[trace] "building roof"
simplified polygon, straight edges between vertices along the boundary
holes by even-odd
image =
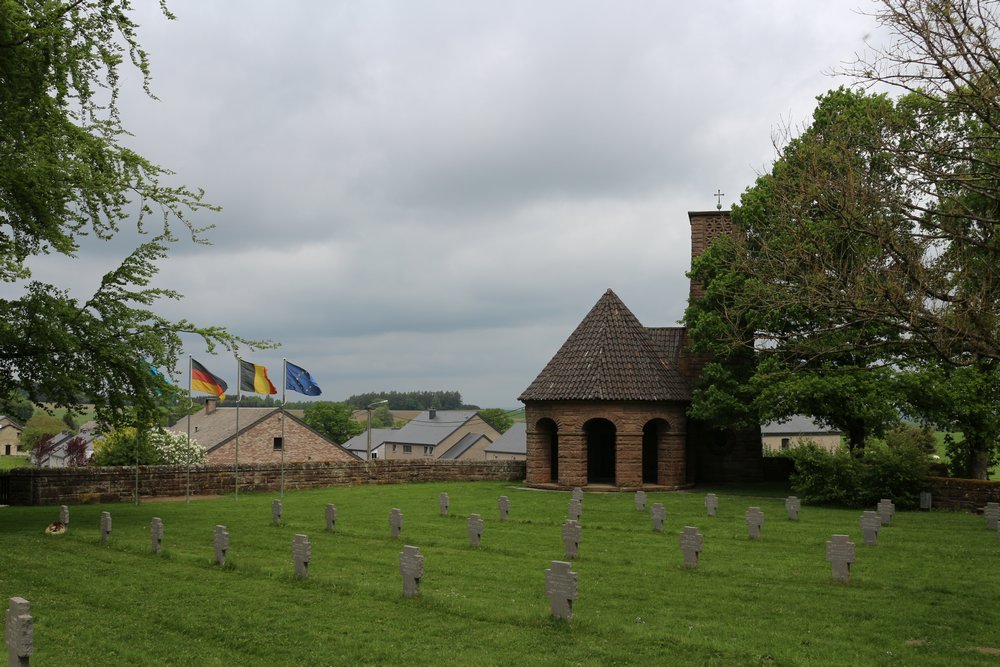
[[[392,434],[397,432],[397,429],[385,428],[372,429],[371,446],[373,450],[382,445]],[[347,449],[360,452],[367,452],[368,443],[367,438],[367,430],[347,441],[343,446]]]
[[[494,442],[486,447],[486,452],[493,453],[518,454],[526,455],[526,422],[516,422]]]
[[[442,441],[477,415],[477,410],[436,410],[433,419],[428,411],[422,411],[402,428],[391,432],[391,437],[387,438],[382,442],[397,444],[424,445],[436,446]]]
[[[677,344],[666,329],[652,335],[637,319],[612,290],[608,289],[537,377],[518,398],[522,401],[573,400],[626,400],[657,401],[690,400],[691,389],[676,368],[675,360],[662,353]]]
[[[761,426],[761,432],[763,436],[788,436],[811,435],[839,435],[841,432],[829,426],[822,425],[813,418],[805,415],[793,415],[782,421],[770,422]]]
[[[477,433],[468,433],[460,440],[440,456],[439,459],[444,460],[457,460],[476,443],[482,439],[490,440],[485,435]]]

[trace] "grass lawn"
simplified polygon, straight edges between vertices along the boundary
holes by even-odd
[[[0,471],[29,466],[30,462],[29,456],[0,456]]]
[[[563,554],[560,532],[570,494],[524,490],[498,482],[332,487],[285,494],[285,525],[270,525],[272,494],[242,495],[238,503],[230,499],[71,507],[70,533],[47,538],[41,530],[58,515],[57,507],[0,508],[0,542],[3,546],[0,593],[29,599],[35,620],[35,665],[312,665],[343,664],[495,665],[608,664],[751,665],[997,664],[1000,647],[1000,540],[977,515],[942,512],[897,514],[893,525],[882,530],[877,547],[864,547],[858,530],[860,511],[803,507],[799,523],[784,519],[782,488],[721,488],[719,517],[705,517],[704,492],[650,494],[649,501],[666,503],[667,531],[654,533],[647,513],[635,511],[631,494],[586,494],[580,555],[572,566],[579,576],[579,594],[570,624],[550,618],[543,571]],[[849,587],[832,582],[824,545],[833,533],[849,533],[858,546]],[[404,543],[419,546],[425,558],[420,598],[403,599],[397,559]],[[699,570],[684,570],[677,535],[684,525],[697,525],[706,538]],[[307,533],[313,545],[309,579],[292,577],[291,544],[294,533]],[[212,530],[225,523],[230,533],[229,567],[212,566]],[[763,541],[748,541],[742,515],[750,504],[764,509]],[[480,549],[468,548],[466,517],[476,511],[486,522]],[[149,521],[154,515],[164,519],[164,554],[149,553]],[[403,540],[390,539],[387,517],[392,506],[404,512]],[[114,523],[110,545],[99,542],[100,511],[111,511]],[[338,523],[334,534],[323,531],[323,509],[327,502],[337,503]],[[511,498],[510,522],[499,523],[495,501],[504,493]],[[444,490],[451,496],[451,517],[439,517],[437,497]]]

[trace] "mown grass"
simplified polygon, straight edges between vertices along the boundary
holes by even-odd
[[[24,467],[30,465],[30,460],[28,456],[0,456],[0,471],[9,470]]]
[[[334,488],[286,493],[284,526],[270,525],[271,494],[242,495],[238,503],[230,499],[72,507],[69,534],[46,538],[41,529],[58,515],[55,507],[0,509],[4,565],[0,572],[0,594],[28,598],[35,620],[35,665],[233,665],[420,664],[436,665],[665,664],[747,665],[996,664],[984,651],[1000,649],[1000,567],[1000,539],[976,516],[948,512],[900,513],[874,548],[861,545],[857,510],[804,508],[799,523],[784,519],[783,489],[773,487],[721,488],[719,517],[705,517],[703,493],[650,493],[649,502],[665,502],[668,530],[654,534],[647,513],[635,511],[630,494],[587,494],[584,501],[583,537],[574,569],[579,574],[579,595],[570,624],[551,619],[544,590],[544,568],[564,555],[560,535],[569,493],[522,490],[505,484],[487,482]],[[847,533],[859,544],[849,587],[833,583],[824,545],[833,533]],[[404,543],[419,546],[426,560],[420,598],[403,599],[397,559]],[[699,570],[684,570],[677,535],[684,525],[697,525],[706,537]],[[291,539],[299,531],[310,535],[313,557],[307,581],[292,577]],[[230,532],[230,567],[212,566],[212,529],[221,522]],[[761,543],[747,540],[742,516],[749,505],[761,505],[766,515]],[[481,549],[468,548],[465,519],[474,511],[487,520]],[[165,523],[164,554],[150,554],[149,521],[156,515]],[[393,506],[404,512],[403,540],[390,539],[387,516]],[[114,526],[110,545],[99,541],[99,512],[112,511]],[[324,532],[323,511],[326,502],[338,504],[337,532]],[[499,523],[495,500],[504,493],[511,498],[511,521]],[[438,517],[437,498],[442,490],[451,496],[451,517]]]

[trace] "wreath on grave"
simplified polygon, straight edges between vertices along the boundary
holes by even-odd
[[[44,531],[46,535],[61,535],[65,533],[67,528],[65,524],[59,521],[54,521],[48,525]]]

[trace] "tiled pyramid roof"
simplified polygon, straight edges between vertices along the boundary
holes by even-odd
[[[654,339],[613,291],[608,289],[541,372],[518,399],[523,401],[568,400],[632,400],[651,401],[690,400],[690,387],[658,348],[671,346]]]

